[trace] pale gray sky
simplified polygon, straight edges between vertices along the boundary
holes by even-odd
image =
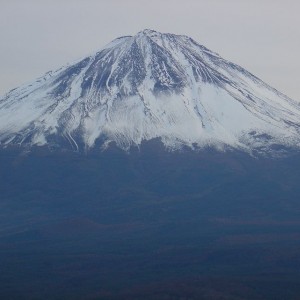
[[[0,95],[21,84],[31,81],[48,71],[96,51],[116,37],[124,35],[133,35],[142,29],[149,28],[157,31],[188,35],[225,58],[239,64],[271,85],[296,100],[300,101],[300,78],[299,74],[300,64],[299,56],[300,50],[300,0],[295,0],[0,0]]]

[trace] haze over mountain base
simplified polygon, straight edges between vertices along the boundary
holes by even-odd
[[[2,149],[0,157],[1,220],[0,225],[0,298],[7,299],[180,299],[184,297],[191,299],[296,299],[300,292],[300,237],[299,233],[300,207],[299,198],[300,154],[276,159],[253,158],[242,152],[230,152],[222,153],[212,150],[197,152],[189,150],[181,153],[165,151],[163,145],[151,142],[145,145],[138,151],[127,153],[115,147],[101,153],[91,153],[85,156],[71,152],[53,152],[40,148],[28,153]]]

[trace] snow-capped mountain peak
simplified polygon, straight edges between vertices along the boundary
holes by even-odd
[[[0,100],[0,145],[22,144],[31,145],[59,144],[66,140],[74,149],[90,149],[98,139],[107,143],[113,141],[122,148],[127,149],[132,145],[139,145],[144,140],[160,138],[167,147],[175,149],[185,145],[192,148],[211,146],[221,149],[228,147],[250,151],[254,149],[261,151],[271,148],[275,145],[299,147],[300,107],[298,103],[275,90],[239,66],[228,61],[186,36],[160,33],[147,28],[133,36],[126,36],[115,39],[101,50],[75,63],[46,74],[31,84],[20,87],[11,91]]]

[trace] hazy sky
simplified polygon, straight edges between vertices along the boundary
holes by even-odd
[[[30,81],[50,70],[100,49],[111,40],[121,35],[133,35],[143,29],[148,28],[163,32],[189,35],[197,41],[224,57],[244,67],[274,87],[300,102],[300,77],[299,73],[300,65],[299,55],[300,51],[300,0],[294,0],[107,0],[0,0],[0,95],[17,86]]]

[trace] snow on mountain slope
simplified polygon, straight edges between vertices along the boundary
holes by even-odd
[[[127,149],[132,145],[138,145],[144,140],[160,138],[167,147],[175,149],[185,145],[193,148],[211,146],[221,149],[229,147],[250,151],[254,149],[267,150],[276,145],[300,147],[300,105],[263,82],[242,68],[222,58],[217,54],[198,44],[189,37],[170,34],[164,34],[150,30],[145,30],[134,36],[122,37],[114,40],[100,51],[73,64],[48,73],[31,84],[12,90],[0,100],[0,139],[1,145],[19,144],[24,145],[42,145],[56,143],[64,139],[75,149],[94,147],[97,138],[107,142],[114,141],[123,149]]]

